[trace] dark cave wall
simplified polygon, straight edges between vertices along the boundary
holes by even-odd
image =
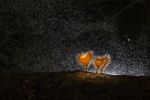
[[[112,0],[98,0],[94,1],[90,0],[89,1],[85,0],[75,1],[77,0],[61,0],[63,1],[55,0],[25,0],[1,0],[0,2],[1,6],[0,11],[0,73],[15,72],[41,72],[66,70],[82,69],[75,63],[75,57],[78,52],[89,50],[94,50],[96,54],[101,54],[110,53],[113,59],[113,63],[108,71],[121,69],[117,73],[123,74],[130,73],[130,70],[134,70],[139,68],[143,69],[143,72],[136,70],[136,73],[149,73],[149,60],[150,56],[148,52],[150,48],[149,35],[149,21],[150,23],[149,4],[150,4],[148,0],[140,0],[134,2],[136,3],[121,13],[119,13],[123,8],[129,5],[133,1],[129,0]],[[142,65],[142,68],[134,67],[137,65]],[[118,68],[114,67],[116,64],[120,64]],[[115,15],[117,15],[112,20],[111,17]],[[128,38],[132,39],[128,42]]]

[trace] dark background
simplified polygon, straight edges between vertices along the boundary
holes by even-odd
[[[75,56],[79,53],[84,51],[93,50],[95,51],[95,55],[102,55],[106,53],[110,54],[112,58],[112,62],[106,71],[106,73],[111,74],[142,75],[150,75],[150,32],[150,0],[0,0],[0,73],[12,73],[41,72],[64,71],[81,70],[81,66],[77,65],[75,60]],[[93,67],[91,67],[89,71],[93,71]]]

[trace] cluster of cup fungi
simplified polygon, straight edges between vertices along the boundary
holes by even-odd
[[[90,65],[93,65],[95,67],[96,73],[103,73],[106,68],[107,68],[111,61],[111,58],[109,54],[106,54],[102,56],[94,56],[94,52],[92,51],[86,51],[88,52],[80,53],[78,54],[76,59],[79,64],[83,67],[85,72],[88,72],[88,67],[89,69]]]

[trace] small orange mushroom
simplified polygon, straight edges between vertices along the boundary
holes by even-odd
[[[85,69],[85,71],[88,71],[88,67],[89,67],[93,59],[93,51],[89,51],[89,52],[78,54],[77,59],[78,63],[82,65]]]
[[[109,64],[111,59],[109,55],[107,54],[103,56],[99,56],[95,57],[94,62],[93,60],[93,64],[96,68],[96,72],[97,74],[100,68],[100,70],[101,74],[104,70]]]

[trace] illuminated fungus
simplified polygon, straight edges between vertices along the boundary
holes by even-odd
[[[107,54],[103,56],[96,56],[93,62],[93,66],[94,65],[96,69],[96,73],[98,73],[99,69],[101,74],[102,72],[103,74],[103,72],[107,67],[110,63],[111,60],[110,55]]]
[[[88,71],[88,67],[89,67],[93,59],[93,51],[88,51],[90,52],[86,52],[84,53],[78,54],[77,59],[78,63],[84,67],[86,72]]]

